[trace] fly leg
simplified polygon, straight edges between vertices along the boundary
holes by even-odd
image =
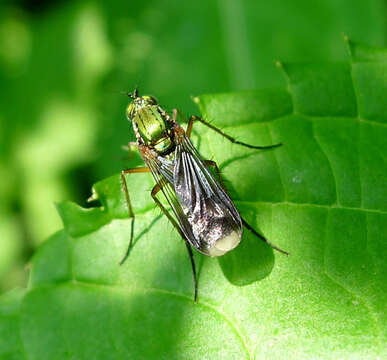
[[[190,259],[192,269],[194,286],[194,302],[197,303],[198,290],[197,281],[197,276],[195,263],[193,253],[190,245],[188,241],[178,225],[176,221],[162,204],[159,200],[156,195],[161,189],[162,185],[156,184],[153,188],[151,194],[152,198],[175,228],[183,239],[184,239],[185,243]]]
[[[190,138],[192,132],[194,121],[198,121],[202,123],[206,126],[213,130],[227,139],[231,142],[235,144],[239,144],[239,145],[254,149],[270,149],[282,146],[282,143],[275,144],[266,146],[257,146],[249,144],[239,141],[234,138],[200,117],[193,114],[189,119],[186,131],[186,135]],[[177,122],[177,115],[179,115],[184,122],[188,122],[185,117],[178,109],[173,109],[172,121]]]
[[[189,121],[188,124],[186,132],[187,136],[190,137],[192,131],[193,125],[195,121],[198,121],[202,123],[208,127],[224,137],[234,144],[238,144],[249,148],[256,149],[270,149],[278,147],[282,145],[282,143],[275,144],[267,146],[258,146],[252,145],[242,142],[239,141],[232,137],[210,123],[206,121],[200,117],[194,115],[192,116],[191,116]]]
[[[150,172],[150,169],[146,167],[141,167],[137,168],[133,168],[124,170],[121,171],[121,179],[125,194],[128,210],[129,218],[130,216],[131,222],[130,239],[128,247],[124,257],[123,258],[120,262],[121,266],[125,261],[129,255],[132,245],[133,241],[134,229],[134,223],[135,219],[134,212],[133,212],[130,200],[129,193],[125,176],[126,174],[141,173],[145,173]]]
[[[262,235],[260,234],[252,227],[242,218],[241,217],[243,225],[256,236],[258,237],[265,242],[271,247],[276,250],[286,255],[290,255],[289,254],[287,251],[283,250],[272,243],[268,240]]]
[[[211,160],[204,160],[205,165],[208,167],[212,166],[215,170],[219,179],[221,185],[224,190],[228,193],[226,186],[222,177],[221,174],[220,170],[216,162]]]
[[[244,226],[256,236],[265,242],[271,247],[276,250],[286,255],[289,255],[289,253],[276,246],[276,245],[272,243],[262,235],[260,234],[252,227],[241,217],[242,222]],[[227,189],[223,180],[219,169],[215,161],[209,160],[204,160],[206,167],[213,166],[219,178],[220,184],[221,182],[222,187],[226,192],[227,194]]]

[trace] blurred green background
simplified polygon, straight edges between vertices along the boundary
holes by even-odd
[[[124,115],[128,99],[120,93],[138,86],[141,93],[152,93],[167,110],[178,106],[186,115],[199,112],[189,97],[197,94],[271,87],[285,87],[285,80],[273,61],[297,62],[345,61],[347,56],[342,34],[371,45],[387,46],[387,2],[383,0],[275,0],[271,1],[243,0],[149,1],[0,1],[0,292],[26,283],[29,259],[36,248],[49,235],[62,227],[54,202],[70,198],[84,205],[93,183],[126,167],[128,155],[120,148],[134,137]],[[132,162],[141,162],[135,154]]]

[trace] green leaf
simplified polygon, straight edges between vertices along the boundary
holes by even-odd
[[[134,246],[124,266],[118,265],[127,248],[130,228],[119,174],[95,184],[94,195],[102,204],[101,208],[83,209],[72,203],[59,204],[59,209],[65,228],[51,237],[34,256],[29,286],[19,305],[13,307],[12,313],[19,321],[11,323],[0,315],[0,327],[13,344],[4,351],[0,348],[0,358],[57,359],[124,359],[174,358],[319,359],[373,359],[386,357],[386,250],[383,236],[387,232],[386,137],[385,107],[387,62],[383,51],[350,43],[351,63],[302,65],[282,64],[288,81],[288,90],[277,89],[201,96],[195,99],[204,117],[227,133],[248,143],[264,145],[282,142],[282,147],[266,151],[256,151],[233,144],[200,124],[195,124],[193,139],[203,156],[218,161],[231,195],[244,218],[274,243],[290,252],[290,257],[277,253],[246,231],[239,247],[219,260],[195,254],[199,270],[199,303],[194,305],[191,268],[184,244],[173,228],[152,202],[149,194],[154,182],[149,174],[128,175],[129,190],[136,216]],[[8,302],[0,300],[0,314],[7,312]]]
[[[22,341],[20,332],[20,305],[25,291],[21,289],[15,289],[1,296],[0,297],[0,359],[20,359],[24,358]]]

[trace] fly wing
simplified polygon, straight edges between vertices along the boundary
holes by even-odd
[[[190,141],[185,135],[183,140],[176,145],[173,176],[173,184],[179,206],[190,226],[190,236],[187,237],[191,244],[201,252],[207,255],[214,256],[219,256],[234,248],[239,244],[242,233],[242,222],[239,214],[228,195],[225,192],[205,165],[200,155]]]
[[[173,173],[174,163],[167,161],[160,157],[158,159],[154,158],[147,158],[146,162],[151,171],[153,176],[160,187],[167,201],[173,212],[178,223],[180,229],[188,240],[197,250],[200,246],[193,234],[191,225],[188,220],[181,206],[176,194],[173,184]]]

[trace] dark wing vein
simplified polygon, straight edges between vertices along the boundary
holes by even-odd
[[[181,208],[191,226],[195,241],[200,247],[195,246],[198,250],[209,255],[209,251],[215,244],[219,240],[233,231],[241,235],[242,231],[242,226],[240,216],[228,195],[224,191],[202,160],[200,155],[186,136],[182,143],[176,145],[174,171],[174,189]]]
[[[185,215],[177,197],[173,186],[169,180],[167,179],[171,178],[171,174],[168,174],[169,171],[157,160],[153,159],[147,159],[147,164],[151,171],[157,183],[160,187],[166,199],[174,214],[180,228],[183,233],[189,241],[196,249],[200,246],[196,241],[192,233],[192,228]],[[162,174],[160,171],[162,168]]]

